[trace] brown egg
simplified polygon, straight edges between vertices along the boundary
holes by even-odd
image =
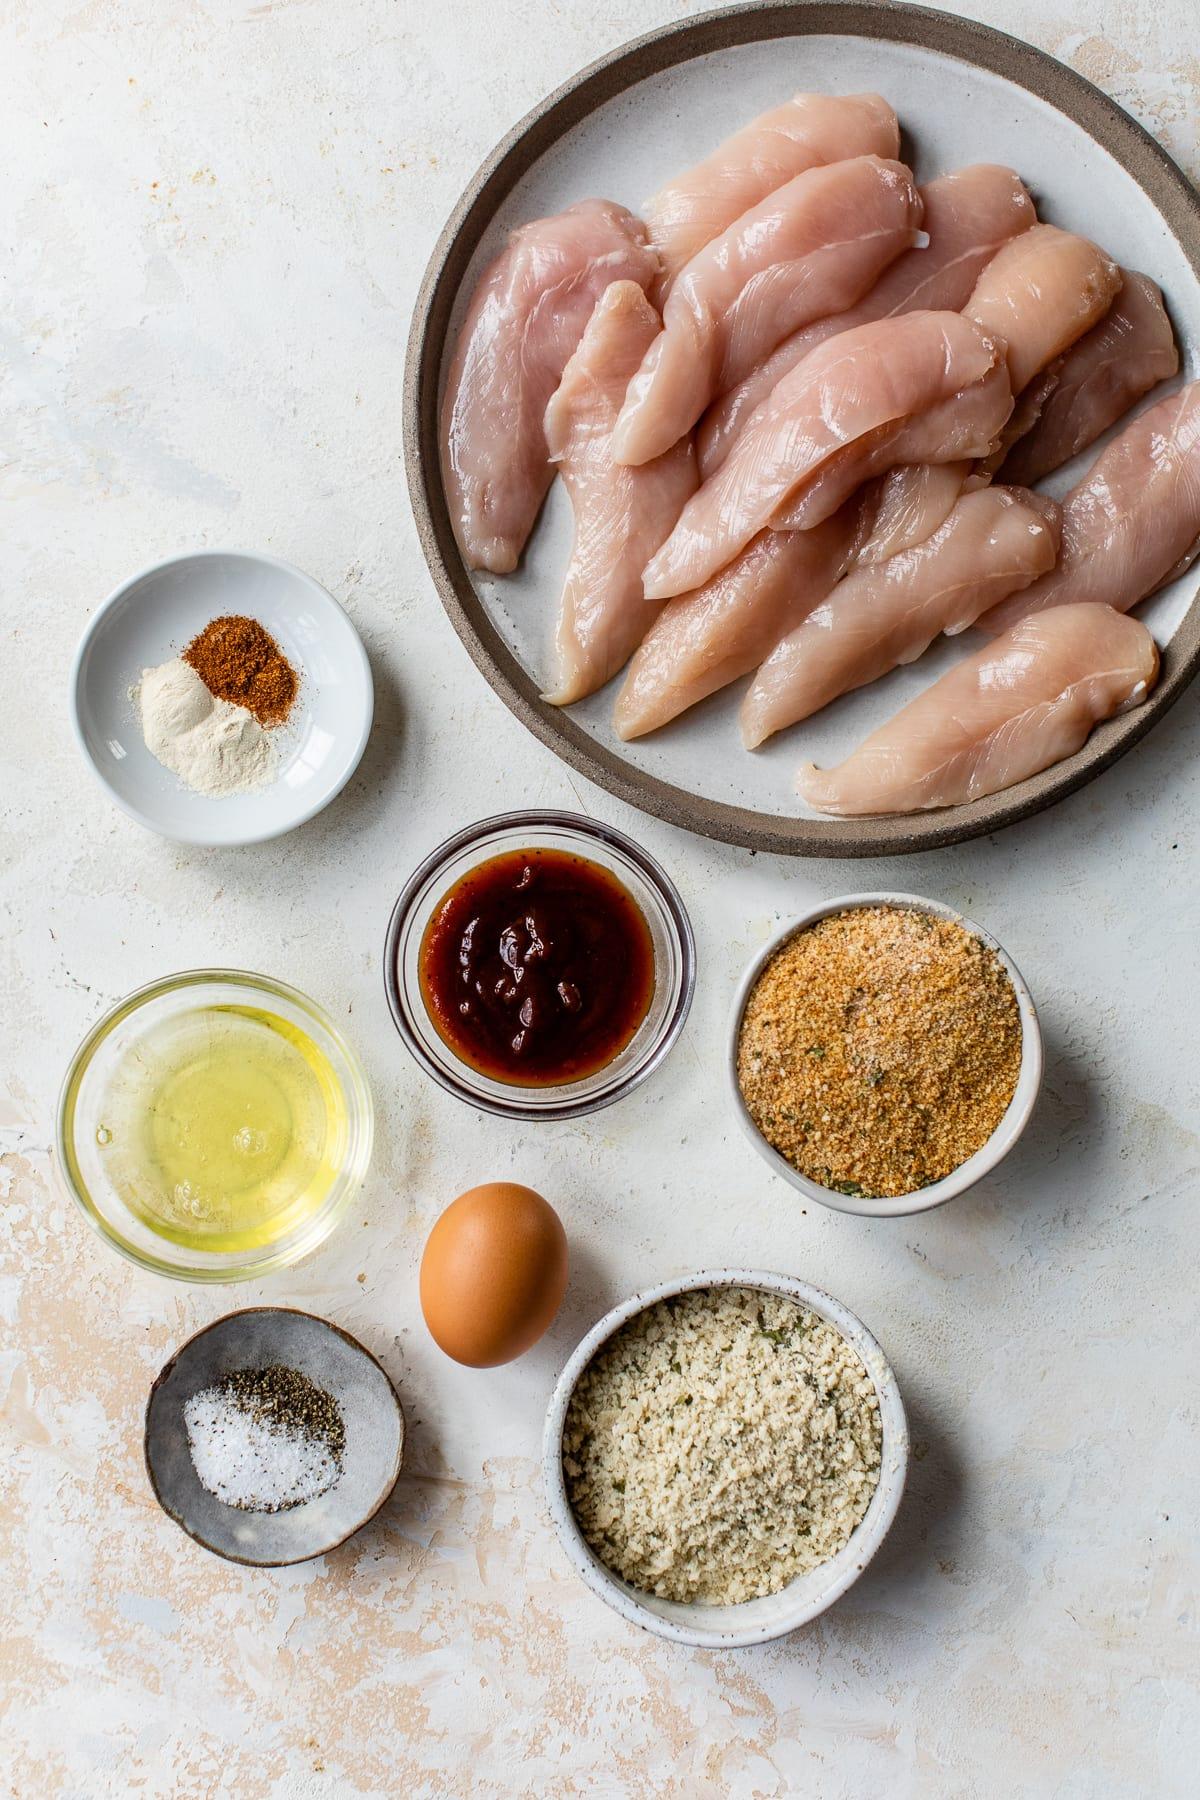
[[[427,1327],[440,1348],[453,1359],[471,1367],[491,1367],[516,1359],[542,1337],[556,1315],[566,1287],[568,1265],[567,1238],[555,1210],[535,1191],[515,1183],[491,1182],[461,1194],[440,1216],[427,1239],[420,1270],[420,1300]]]

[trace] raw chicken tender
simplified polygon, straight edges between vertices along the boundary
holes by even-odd
[[[1000,471],[1003,479],[1027,485],[1052,472],[1094,442],[1148,390],[1179,371],[1179,352],[1158,286],[1145,275],[1122,269],[1123,284],[1105,317],[1047,370],[1048,381],[1026,435],[1011,449]]]
[[[656,460],[633,470],[613,462],[610,436],[630,377],[660,326],[660,316],[635,282],[613,283],[602,296],[546,410],[545,433],[550,456],[559,467],[575,513],[575,541],[561,602],[556,641],[557,678],[546,698],[559,705],[577,701],[605,684],[638,646],[658,609],[642,595],[642,571],[648,558],[667,535],[698,482],[691,440],[684,440]]]
[[[736,436],[782,376],[819,344],[853,326],[915,310],[961,310],[970,297],[978,276],[1002,244],[1036,223],[1034,205],[1018,176],[1011,169],[987,164],[968,167],[932,181],[919,189],[924,208],[922,224],[929,240],[927,247],[911,249],[897,259],[856,306],[818,320],[789,337],[747,376],[712,404],[697,431],[697,450],[704,479],[719,467]]]
[[[773,733],[807,717],[836,698],[916,659],[946,627],[969,625],[978,613],[1015,589],[1025,587],[1055,564],[1059,535],[1059,510],[1053,501],[1026,491],[992,487],[962,497],[933,537],[874,566],[860,567],[850,574],[781,641],[760,668],[742,704],[742,735],[747,748],[756,748]]]
[[[1039,224],[1002,247],[986,266],[962,311],[988,332],[1003,339],[1007,345],[1009,372],[1014,395],[1020,395],[1032,378],[1080,338],[1106,313],[1122,282],[1119,268],[1108,256],[1089,240],[1047,224]]]
[[[909,171],[901,163],[866,156],[808,170],[766,197],[693,258],[675,281],[664,307],[663,328],[631,384],[613,441],[618,460],[636,465],[662,453],[692,427],[714,395],[740,379],[787,335],[811,320],[854,304],[898,255],[914,245],[923,209]]]
[[[694,255],[761,199],[806,169],[866,154],[895,159],[899,150],[899,127],[893,108],[877,94],[836,96],[801,92],[787,102],[761,115],[717,147],[709,156],[671,181],[641,209],[653,245],[660,254],[666,279],[669,283]]]
[[[1195,382],[1149,407],[1101,452],[1084,478],[1063,501],[1062,553],[1057,568],[1030,588],[988,612],[976,623],[989,632],[1003,632],[1016,620],[1043,609],[1077,601],[1092,601],[1125,611],[1185,571],[1200,551],[1200,382]]]
[[[855,535],[857,507],[854,503],[811,532],[763,532],[704,588],[669,601],[635,654],[615,705],[614,724],[618,737],[628,740],[657,729],[706,697],[752,671],[786,632],[827,595],[845,569]]]
[[[698,587],[727,564],[830,459],[853,444],[932,408],[980,382],[1004,362],[1002,346],[961,315],[948,312],[916,312],[852,329],[816,349],[777,384],[769,399],[737,441],[723,465],[688,502],[673,533],[647,567],[645,590],[649,597],[664,598]],[[951,450],[944,460],[962,456]],[[914,460],[897,454],[892,461]]]
[[[1020,622],[1008,633],[947,673],[872,735],[840,766],[824,771],[804,764],[796,781],[801,796],[817,810],[842,816],[903,813],[972,802],[1012,786],[1079,751],[1097,722],[1145,699],[1157,679],[1159,658],[1153,638],[1141,623],[1104,607],[1084,603],[1059,607]]]
[[[942,525],[959,498],[973,465],[968,461],[939,464],[908,464],[895,467],[866,486],[860,496],[859,535],[851,566],[873,565],[927,540]]]
[[[1049,371],[1059,356],[1105,316],[1122,282],[1118,267],[1089,240],[1042,223],[1004,247],[985,269],[963,311],[1005,341],[1015,407],[995,450],[979,464],[978,477],[985,482],[998,470],[1011,446],[1034,424],[1055,379]]]
[[[899,464],[918,468],[949,462],[957,469],[965,459],[968,471],[974,469],[976,459],[990,457],[1012,410],[1012,398],[1005,364],[1001,358],[981,380],[922,412],[879,429],[833,455],[774,515],[771,523],[780,529],[807,529],[825,518],[864,482]]]
[[[602,292],[615,280],[629,279],[646,288],[657,278],[658,260],[646,243],[644,227],[624,208],[603,200],[587,200],[556,216],[520,227],[477,284],[455,348],[442,409],[442,460],[448,507],[457,540],[468,566],[500,574],[514,570],[552,479],[543,427],[546,406]]]

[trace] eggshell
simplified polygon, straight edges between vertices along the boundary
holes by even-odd
[[[509,1362],[527,1351],[548,1329],[558,1311],[567,1283],[568,1257],[566,1234],[554,1209],[535,1191],[515,1183],[497,1182],[477,1186],[458,1197],[440,1216],[427,1239],[420,1270],[420,1300],[427,1327],[439,1347],[451,1358],[470,1367],[490,1367]]]

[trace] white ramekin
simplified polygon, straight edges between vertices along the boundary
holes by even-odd
[[[906,1478],[909,1450],[908,1427],[895,1376],[878,1342],[857,1317],[829,1294],[798,1278],[757,1270],[718,1267],[662,1282],[632,1295],[605,1315],[581,1341],[559,1377],[547,1413],[543,1449],[544,1484],[551,1516],[571,1565],[592,1591],[630,1622],[664,1638],[699,1647],[722,1649],[753,1646],[785,1635],[824,1613],[858,1578],[880,1546],[896,1515]],[[665,1298],[708,1287],[746,1287],[787,1297],[834,1325],[860,1357],[877,1391],[882,1425],[882,1462],[879,1480],[865,1516],[843,1549],[815,1570],[797,1578],[777,1594],[726,1606],[665,1600],[631,1586],[599,1560],[582,1535],[568,1499],[562,1463],[562,1435],[570,1397],[585,1368],[605,1342],[634,1315]]]
[[[770,1167],[809,1199],[835,1210],[874,1217],[908,1215],[934,1208],[970,1189],[1001,1162],[1022,1135],[1036,1103],[1043,1072],[1043,1047],[1036,1009],[1026,982],[1003,946],[983,928],[948,905],[910,893],[879,892],[844,896],[819,904],[780,928],[752,960],[739,985],[732,1011],[727,1056],[727,1074],[735,1111],[744,1132]],[[922,911],[961,925],[996,953],[1011,979],[1016,994],[1022,1029],[1021,1066],[1013,1098],[991,1138],[974,1154],[944,1179],[909,1194],[890,1198],[859,1197],[828,1189],[801,1174],[767,1142],[749,1113],[738,1082],[737,1059],[741,1023],[750,992],[768,961],[790,938],[824,918],[841,912],[873,906],[890,906]]]

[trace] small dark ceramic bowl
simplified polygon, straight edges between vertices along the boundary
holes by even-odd
[[[207,1549],[231,1561],[268,1568],[297,1563],[333,1550],[373,1518],[391,1494],[401,1469],[405,1433],[404,1411],[391,1381],[378,1361],[357,1341],[335,1325],[301,1310],[263,1307],[228,1314],[192,1337],[170,1358],[153,1383],[146,1409],[144,1452],[149,1481],[158,1503],[180,1528]],[[294,1368],[325,1390],[338,1405],[347,1431],[342,1474],[333,1487],[315,1499],[285,1511],[265,1514],[228,1506],[201,1485],[192,1462],[183,1412],[189,1398],[237,1370],[263,1368],[277,1363]]]

